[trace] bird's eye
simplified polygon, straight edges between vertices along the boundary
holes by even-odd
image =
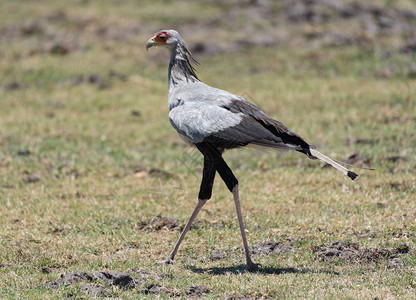
[[[166,36],[165,35],[161,35],[160,34],[159,39],[164,40],[166,39]]]

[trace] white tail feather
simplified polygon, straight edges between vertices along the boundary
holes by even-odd
[[[311,154],[315,157],[328,164],[342,172],[353,180],[358,176],[357,174],[349,170],[340,164],[338,163],[314,149],[309,149]]]

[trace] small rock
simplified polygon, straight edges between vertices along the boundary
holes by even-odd
[[[326,260],[331,261],[338,257],[346,260],[352,263],[369,263],[376,262],[382,260],[389,260],[395,258],[399,255],[409,253],[409,248],[405,243],[396,248],[360,248],[358,244],[339,241],[334,242],[329,242],[322,246],[313,248],[313,252],[318,254],[319,257]]]
[[[370,165],[371,162],[369,158],[364,155],[363,155],[359,153],[353,153],[347,158],[345,162],[348,164],[354,164],[361,163],[365,165]]]
[[[137,110],[132,110],[131,113],[132,116],[139,117],[141,116],[141,112]]]
[[[387,207],[387,204],[382,202],[377,202],[376,205],[378,208],[383,208]]]
[[[127,76],[116,71],[112,70],[110,70],[109,73],[109,78],[115,78],[120,80],[121,81],[125,81],[127,80]]]
[[[416,53],[416,40],[413,40],[406,42],[405,45],[404,45],[400,48],[400,52],[406,54],[415,55]]]
[[[190,296],[199,297],[210,292],[209,288],[202,286],[191,286],[189,290],[186,293],[186,295]]]
[[[82,284],[84,285],[80,285],[80,291],[88,296],[93,297],[91,298],[101,297],[105,295],[105,291],[103,287],[96,285],[86,285]]]
[[[402,266],[404,263],[402,259],[396,257],[396,258],[389,259],[389,266],[393,267]]]
[[[39,22],[35,21],[27,21],[22,25],[20,29],[22,34],[27,36],[36,35],[40,35],[44,33],[44,31],[41,24]]]
[[[87,273],[85,272],[75,272],[77,273],[65,274],[61,274],[60,278],[49,282],[48,281],[47,285],[49,288],[56,289],[62,286],[68,286],[81,281],[88,281],[92,282],[93,281],[93,277]]]
[[[14,81],[3,85],[2,88],[3,91],[11,91],[20,89],[22,86],[21,84],[16,81]]]
[[[69,46],[66,43],[62,42],[55,42],[47,46],[47,52],[54,55],[68,55],[71,50]]]
[[[145,229],[149,232],[154,231],[159,231],[164,229],[173,230],[181,230],[182,226],[180,220],[166,217],[163,217],[159,215],[157,215],[151,220],[147,222],[143,222],[139,225],[139,229]]]
[[[267,242],[261,243],[252,247],[250,247],[250,251],[254,254],[261,254],[265,255],[276,254],[282,254],[292,252],[295,250],[293,246],[293,241],[289,239],[282,242],[267,241],[269,242]]]
[[[391,162],[406,161],[407,161],[407,158],[402,156],[386,156],[388,157],[383,157],[383,160]]]
[[[295,249],[292,247],[287,247],[280,245],[279,245],[273,249],[273,253],[276,254],[283,254],[287,253],[294,252]]]
[[[218,253],[215,253],[208,258],[212,261],[222,260],[226,258],[226,254],[221,252],[216,252]]]
[[[26,149],[22,150],[19,150],[17,153],[18,156],[27,156],[31,154],[30,150]]]
[[[74,76],[76,77],[69,78],[67,82],[69,83],[67,84],[74,86],[82,84],[84,79],[83,76]]]
[[[87,81],[92,84],[94,84],[102,82],[102,79],[100,75],[96,74],[92,74],[88,76]]]
[[[60,10],[56,11],[55,11],[46,16],[46,19],[50,21],[64,21],[68,19],[67,15],[64,11]]]
[[[26,183],[35,183],[40,181],[40,178],[36,176],[32,176],[30,175],[28,176],[22,180]]]
[[[362,144],[367,144],[371,145],[376,143],[378,141],[374,139],[361,138],[357,138],[349,137],[346,139],[346,143],[347,145]]]
[[[169,293],[169,290],[165,287],[155,284],[151,284],[147,286],[141,291],[145,294],[152,294],[156,295],[160,294]]]
[[[101,272],[95,272],[94,275],[110,284],[118,286],[125,288],[133,288],[135,285],[135,281],[130,274],[121,272],[120,272],[99,271]]]
[[[397,252],[400,254],[405,254],[409,253],[410,248],[409,247],[407,244],[403,243],[404,244],[400,244],[397,248]]]
[[[51,273],[52,270],[48,267],[45,266],[41,268],[42,273],[47,274]]]

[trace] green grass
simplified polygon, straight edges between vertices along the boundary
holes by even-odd
[[[167,53],[162,49],[152,49],[148,54],[143,47],[148,38],[166,24],[193,23],[199,11],[203,22],[219,12],[220,8],[203,3],[187,6],[174,19],[167,12],[173,5],[160,1],[146,2],[139,10],[136,1],[79,1],[72,6],[63,1],[24,1],[19,5],[12,1],[0,3],[2,27],[43,18],[58,10],[66,11],[67,19],[47,23],[47,29],[74,37],[82,46],[63,56],[40,51],[47,40],[44,36],[20,37],[0,45],[0,86],[17,81],[21,88],[0,91],[0,298],[17,299],[50,299],[87,296],[78,289],[83,282],[50,290],[45,284],[65,274],[81,271],[89,273],[106,270],[130,273],[139,283],[133,290],[104,285],[106,294],[116,298],[153,298],[141,292],[152,283],[165,287],[169,292],[158,296],[178,295],[184,297],[191,286],[209,287],[208,298],[224,298],[233,296],[295,298],[413,298],[415,293],[416,233],[414,205],[416,190],[415,167],[416,130],[414,57],[395,53],[387,58],[377,46],[367,49],[354,46],[312,49],[282,45],[274,48],[253,48],[241,52],[199,57],[198,73],[204,82],[245,96],[330,156],[343,161],[356,152],[369,160],[375,172],[353,168],[361,176],[354,182],[337,172],[298,154],[244,149],[229,151],[224,156],[239,179],[243,213],[250,246],[269,240],[293,239],[295,251],[277,255],[255,255],[254,260],[264,266],[258,273],[238,274],[244,267],[243,251],[232,197],[218,176],[212,197],[200,214],[198,226],[188,234],[173,266],[153,265],[167,256],[179,235],[176,230],[146,231],[140,225],[158,215],[178,219],[184,224],[196,203],[202,160],[197,151],[186,147],[169,124],[167,103]],[[411,252],[401,255],[403,266],[391,267],[387,258],[368,263],[356,263],[343,259],[323,261],[313,252],[314,247],[336,240],[357,243],[362,249],[392,247],[407,243]],[[93,32],[102,26],[122,31],[138,24],[144,27],[125,39],[102,38]],[[86,82],[90,74],[98,74],[106,86]],[[219,251],[225,253],[225,259],[214,261],[208,258]],[[109,76],[112,70],[124,75],[126,80]],[[70,83],[77,77],[85,78],[81,84]],[[89,25],[81,28],[79,24],[90,18]],[[215,43],[216,37],[213,31],[209,41]],[[183,34],[189,45],[194,41]],[[151,275],[143,279],[144,271]]]

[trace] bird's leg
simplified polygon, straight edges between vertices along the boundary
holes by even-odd
[[[211,197],[212,192],[212,188],[215,176],[216,171],[215,166],[208,157],[204,156],[204,166],[202,179],[199,193],[199,197],[198,203],[193,212],[188,222],[182,232],[180,237],[175,246],[173,250],[166,260],[160,263],[166,263],[171,264],[174,262],[174,258],[178,250],[180,245],[195,219],[203,206]]]
[[[207,200],[211,198],[213,185],[216,172],[215,164],[214,164],[208,156],[204,155],[204,162],[203,175],[200,187],[199,196],[198,194],[198,199],[207,199]]]
[[[170,254],[167,259],[159,263],[161,264],[165,263],[167,264],[171,264],[174,262],[174,258],[178,250],[180,245],[184,238],[186,234],[189,230],[196,217],[203,206],[208,200],[209,199],[200,199],[199,198],[198,203],[193,212],[191,216],[181,234],[179,239],[176,244],[173,250]]]
[[[236,184],[233,189],[232,191],[236,208],[239,225],[241,233],[245,252],[247,267],[247,271],[251,271],[256,269],[259,265],[252,262],[249,250],[245,232],[243,219],[242,216],[240,203],[239,199],[238,184]]]
[[[250,271],[255,270],[259,265],[252,262],[251,257],[249,251],[247,240],[244,228],[244,224],[242,216],[238,190],[238,181],[227,164],[222,157],[221,152],[210,144],[204,144],[203,146],[197,145],[198,149],[214,163],[216,169],[227,186],[229,190],[233,193],[237,214],[238,220],[243,242],[245,253],[247,266],[245,270]]]

